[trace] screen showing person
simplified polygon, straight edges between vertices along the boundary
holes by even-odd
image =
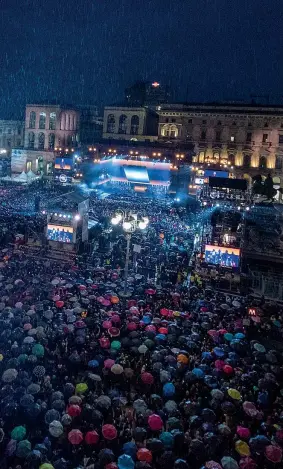
[[[73,227],[57,225],[54,225],[48,224],[47,231],[47,236],[48,240],[60,242],[71,243],[73,242]]]
[[[205,261],[208,263],[219,265],[226,267],[239,267],[240,259],[240,249],[229,247],[220,246],[206,245],[205,248]]]
[[[73,162],[72,158],[63,158],[59,157],[61,158],[56,158],[55,163],[55,169],[66,170],[71,170],[73,167]]]

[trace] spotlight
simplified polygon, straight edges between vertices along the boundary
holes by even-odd
[[[80,218],[81,218],[79,214],[76,214],[74,218],[76,221],[80,220]]]
[[[246,207],[246,211],[249,211],[250,209],[250,207]]]

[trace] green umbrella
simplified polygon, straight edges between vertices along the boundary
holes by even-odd
[[[22,440],[24,441],[20,441],[18,444],[16,452],[16,455],[21,458],[26,458],[30,452],[31,450],[31,443],[27,440]]]
[[[26,435],[26,431],[25,427],[21,426],[18,426],[14,428],[11,433],[11,437],[13,440],[20,441],[24,439]]]
[[[54,466],[52,464],[48,463],[43,463],[45,464],[40,465],[39,469],[54,469]]]
[[[44,347],[40,344],[35,344],[32,348],[32,354],[36,356],[37,357],[43,357],[44,355]]]
[[[121,342],[119,341],[113,341],[111,344],[111,348],[115,350],[119,350],[121,347]]]
[[[28,358],[28,355],[26,354],[21,354],[18,356],[18,360],[19,364],[25,363]]]
[[[88,389],[88,385],[85,383],[80,383],[76,385],[76,389],[75,387],[77,393],[83,393],[87,391]]]

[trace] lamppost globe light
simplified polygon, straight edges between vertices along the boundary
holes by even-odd
[[[120,221],[118,217],[113,217],[111,220],[111,224],[116,225],[118,225]]]
[[[127,221],[124,221],[123,225],[123,229],[126,231],[132,230],[131,229],[132,226],[131,222]]]
[[[149,218],[147,217],[143,217],[143,220],[146,225],[149,223]]]
[[[139,228],[143,230],[144,229],[146,229],[147,225],[147,223],[143,221],[140,221],[138,227],[139,225]]]
[[[76,219],[74,220],[78,220],[76,221],[80,220],[81,216],[80,218],[80,214],[76,214],[74,218]]]

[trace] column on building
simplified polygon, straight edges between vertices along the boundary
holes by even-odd
[[[251,156],[251,167],[256,168],[260,167],[259,166],[259,150],[255,149],[257,150],[254,150]]]
[[[243,164],[243,154],[242,150],[238,149],[236,152],[235,159],[235,166],[241,167]]]
[[[272,169],[276,168],[275,167],[276,159],[275,151],[274,150],[270,152],[267,158],[267,168]]]

